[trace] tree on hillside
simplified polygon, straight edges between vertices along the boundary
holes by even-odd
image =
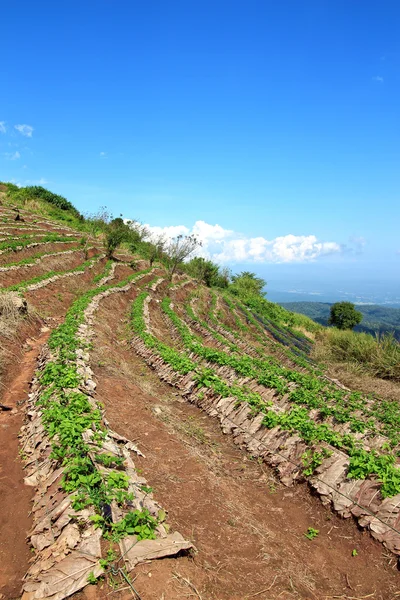
[[[350,302],[337,302],[331,306],[330,311],[330,315],[328,323],[342,330],[349,329],[353,329],[353,327],[361,322],[363,317],[362,313],[356,310],[354,304]]]
[[[112,215],[105,206],[101,206],[96,213],[84,213],[85,223],[85,228],[91,235],[96,236],[106,231],[108,225],[112,219]]]
[[[194,235],[182,236],[184,235],[178,235],[177,237],[171,240],[165,249],[167,256],[167,268],[170,282],[176,270],[179,265],[194,252],[194,250],[201,246],[202,242]]]
[[[134,252],[144,236],[144,231],[140,223],[133,221],[124,222],[121,216],[111,220],[107,225],[104,243],[106,252],[108,258],[112,258],[115,251],[124,241],[129,244],[131,250]]]
[[[262,290],[266,285],[266,281],[258,277],[254,273],[245,271],[237,275],[232,275],[232,284],[229,289],[232,293],[245,300],[250,296],[259,296],[264,297],[267,293]]]
[[[150,269],[153,265],[154,261],[162,258],[166,245],[166,240],[163,234],[157,236],[151,235],[150,239],[142,241],[138,248],[138,252],[145,258],[149,261]]]
[[[186,269],[189,274],[200,282],[203,283],[209,287],[216,285],[219,274],[219,267],[213,262],[202,257],[193,257],[187,265]]]

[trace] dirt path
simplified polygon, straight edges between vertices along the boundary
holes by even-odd
[[[1,499],[0,528],[1,533],[0,540],[0,596],[8,600],[19,597],[21,586],[21,581],[26,571],[30,557],[30,552],[26,542],[26,536],[31,526],[31,521],[29,515],[33,490],[24,484],[23,479],[24,475],[19,455],[18,434],[24,419],[24,405],[29,389],[29,384],[35,371],[37,358],[41,348],[48,338],[49,329],[38,324],[30,332],[30,336],[22,348],[20,339],[15,346],[15,360],[8,372],[5,389],[1,395],[1,403],[12,408],[12,411],[0,411],[0,427],[1,433],[0,456],[0,495]]]
[[[160,382],[126,344],[127,324],[124,318],[136,291],[107,298],[102,302],[96,318],[95,333],[91,362],[97,378],[98,399],[104,403],[112,428],[136,442],[147,458],[134,460],[155,491],[155,497],[169,513],[169,523],[196,544],[198,552],[194,559],[184,558],[157,561],[135,569],[135,586],[144,600],[195,598],[206,600],[284,599],[373,598],[377,600],[395,600],[400,578],[393,558],[386,556],[382,547],[357,529],[354,523],[337,518],[302,486],[286,488],[277,483],[271,470],[255,461],[234,446],[230,438],[223,435],[217,423],[195,407],[186,403],[175,391]],[[105,598],[109,590],[105,587],[86,591],[78,597]],[[310,526],[320,531],[312,542],[303,535]],[[127,592],[113,593],[113,598],[128,598]]]

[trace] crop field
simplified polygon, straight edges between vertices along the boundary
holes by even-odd
[[[0,338],[1,441],[0,492],[4,504],[0,521],[0,598],[26,600],[76,598],[163,600],[194,597],[203,600],[372,598],[387,600],[399,597],[397,562],[400,552],[400,415],[398,399],[350,389],[328,376],[325,366],[313,359],[314,337],[272,308],[268,316],[247,305],[226,290],[206,287],[182,272],[170,276],[162,262],[148,260],[126,248],[108,257],[100,235],[76,228],[75,221],[13,205],[3,197],[0,206]]]

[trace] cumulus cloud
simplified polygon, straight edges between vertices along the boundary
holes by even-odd
[[[378,83],[382,83],[384,82],[384,78],[381,76],[377,75],[377,76],[372,77],[372,80]]]
[[[0,121],[0,133],[6,133],[6,125],[5,121]]]
[[[25,124],[18,124],[14,126],[16,130],[24,136],[29,138],[32,137],[32,136],[34,129],[32,126]]]
[[[221,264],[246,263],[288,263],[313,261],[322,256],[341,253],[343,249],[341,245],[333,241],[319,241],[315,235],[296,235],[290,234],[269,240],[261,236],[255,237],[247,237],[234,231],[226,229],[217,224],[213,225],[200,220],[195,222],[191,229],[183,225],[164,227],[157,227],[146,225],[149,231],[156,236],[163,235],[167,238],[171,239],[179,235],[195,234],[202,243],[202,247],[198,250],[197,254],[213,260]]]
[[[20,158],[21,156],[19,152],[17,151],[13,153],[6,152],[8,153],[4,153],[4,156],[9,160],[16,160]]]
[[[100,158],[101,157],[104,158],[107,156],[107,153],[103,151],[99,153]]]

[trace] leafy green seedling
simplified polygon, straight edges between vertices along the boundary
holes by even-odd
[[[307,531],[304,534],[307,539],[312,540],[318,536],[319,532],[320,531],[312,527],[309,527]]]
[[[93,585],[97,583],[97,580],[93,572],[91,572],[88,574],[87,581],[88,583]]]

